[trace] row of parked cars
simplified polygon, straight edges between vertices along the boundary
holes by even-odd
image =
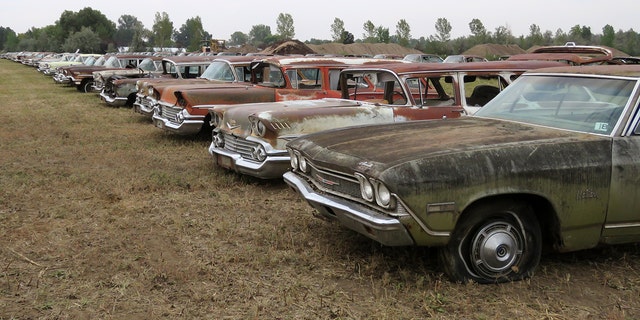
[[[543,250],[570,251],[640,240],[640,194],[637,178],[640,174],[640,66],[620,62],[606,49],[597,47],[563,46],[541,48],[539,52],[491,62],[425,63],[381,59],[280,56],[234,56],[209,58],[162,57],[155,72],[136,67],[128,74],[104,70],[93,72],[93,84],[104,83],[99,96],[108,106],[130,106],[138,116],[148,117],[158,130],[183,135],[211,135],[209,153],[215,167],[265,179],[282,179],[315,209],[319,217],[335,221],[386,246],[422,246],[439,247],[441,266],[453,281],[491,283],[518,280],[531,276],[538,264]]]

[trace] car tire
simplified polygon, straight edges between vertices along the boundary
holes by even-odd
[[[454,231],[448,244],[439,250],[439,259],[442,267],[451,280],[455,282],[463,282],[474,281],[478,283],[500,283],[520,280],[532,276],[540,260],[542,249],[542,240],[540,226],[530,206],[525,203],[507,200],[500,200],[496,202],[488,203],[470,209],[471,211],[464,215]]]
[[[87,93],[92,91],[93,81],[89,80],[84,80],[82,82],[78,88],[78,91],[82,92]]]

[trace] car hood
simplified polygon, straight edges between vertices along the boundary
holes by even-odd
[[[376,171],[381,172],[394,166],[438,157],[455,161],[453,154],[459,154],[458,158],[473,158],[472,154],[477,154],[488,151],[495,155],[508,148],[519,147],[527,152],[534,152],[538,146],[567,142],[602,141],[605,137],[486,118],[472,117],[465,117],[457,119],[416,121],[383,125],[362,126],[321,132],[304,136],[292,141],[287,145],[300,149],[315,162],[335,170]]]
[[[315,100],[298,100],[263,103],[254,103],[234,105],[215,106],[214,110],[220,114],[224,114],[219,130],[232,133],[236,136],[245,138],[251,134],[251,119],[258,119],[270,129],[263,139],[278,149],[284,149],[285,142],[301,135],[324,130],[361,124],[387,123],[393,121],[393,109],[352,100],[327,98]]]
[[[187,108],[198,109],[196,106],[218,104],[228,104],[251,103],[266,102],[275,101],[275,90],[272,88],[248,85],[245,83],[227,83],[221,82],[216,84],[210,84],[209,86],[193,87],[177,87],[165,88],[162,94],[162,100],[171,101],[171,96],[182,99],[186,102]]]

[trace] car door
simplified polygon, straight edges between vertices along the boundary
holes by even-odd
[[[614,137],[612,145],[612,178],[610,192],[610,199],[606,222],[603,232],[603,241],[607,243],[620,243],[625,242],[640,241],[640,121],[639,116],[636,111],[632,121],[631,130],[619,137]]]

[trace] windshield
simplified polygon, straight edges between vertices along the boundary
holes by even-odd
[[[636,82],[628,79],[612,78],[601,78],[590,76],[579,76],[527,75],[516,81],[495,98],[477,112],[476,116],[509,120],[540,125],[562,129],[608,135],[612,132],[621,117],[621,115],[631,96]]]
[[[119,68],[121,67],[119,59],[115,56],[111,56],[105,63],[104,65],[107,67],[114,67]]]
[[[94,66],[101,66],[105,64],[106,60],[105,56],[100,56],[96,61],[94,64]]]
[[[211,80],[232,81],[236,80],[233,70],[229,64],[223,61],[213,61],[206,69],[202,74],[201,77]]]
[[[145,59],[141,61],[141,62],[138,66],[138,68],[143,70],[146,71],[156,71],[156,65],[153,60],[149,58],[145,58]]]

